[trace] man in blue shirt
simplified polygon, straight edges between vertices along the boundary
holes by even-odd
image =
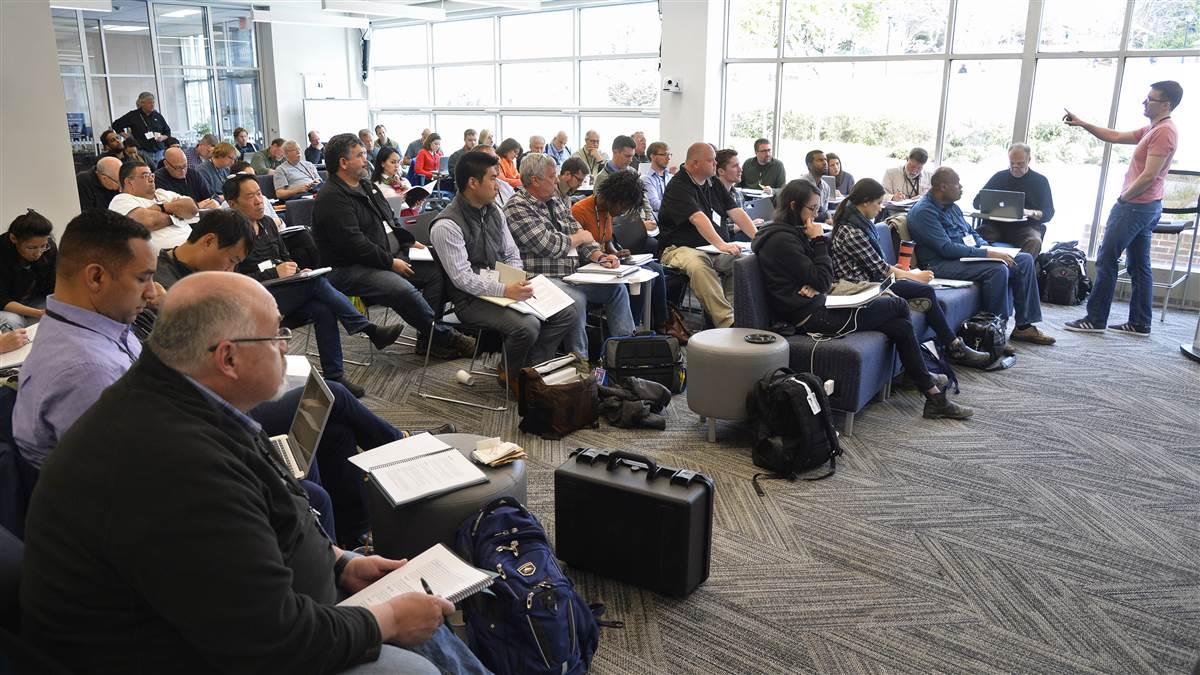
[[[960,208],[954,203],[962,197],[962,188],[958,174],[948,167],[941,167],[932,175],[930,191],[913,206],[908,215],[908,227],[922,265],[931,270],[939,277],[976,281],[981,287],[981,310],[1006,318],[1015,309],[1016,327],[1009,339],[1044,345],[1054,344],[1055,338],[1040,331],[1034,324],[1041,321],[1040,300],[1033,257],[1023,251],[1011,256],[1001,251],[984,248],[987,244],[967,223]],[[984,261],[963,261],[962,258],[992,258]]]

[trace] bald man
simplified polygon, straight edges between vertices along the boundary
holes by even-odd
[[[81,211],[96,208],[107,209],[111,200],[120,193],[119,173],[122,161],[114,157],[105,156],[99,159],[94,169],[82,171],[77,174],[77,188]]]
[[[30,506],[22,581],[23,635],[72,669],[99,673],[187,671],[199,664],[233,664],[250,672],[351,672],[362,663],[366,672],[486,672],[442,622],[454,606],[439,596],[413,591],[365,606],[336,606],[342,595],[355,593],[404,563],[350,553],[333,545],[320,528],[303,489],[275,453],[265,432],[246,412],[272,397],[284,381],[287,342],[272,296],[256,281],[238,274],[208,272],[182,279],[166,297],[156,329],[140,359],[73,427],[46,466]],[[130,410],[156,410],[153,416],[129,415]]]
[[[196,169],[190,166],[185,152],[178,147],[171,147],[164,152],[163,165],[154,173],[155,187],[167,190],[193,199],[200,209],[218,208],[219,204],[210,190],[206,182]]]
[[[688,276],[691,287],[716,327],[731,327],[733,323],[733,309],[731,305],[733,261],[742,252],[739,245],[725,241],[718,232],[714,218],[719,215],[729,219],[751,240],[757,233],[757,229],[745,211],[734,202],[728,190],[721,189],[710,179],[715,175],[716,153],[708,143],[694,143],[688,148],[684,170],[666,185],[658,215],[659,237],[662,265],[678,269]],[[713,255],[697,249],[709,243],[722,253]]]

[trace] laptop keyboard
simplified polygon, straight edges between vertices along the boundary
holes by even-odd
[[[286,437],[278,437],[270,439],[278,456],[280,457],[291,472],[293,476],[299,477],[301,473],[295,463],[289,448]]]

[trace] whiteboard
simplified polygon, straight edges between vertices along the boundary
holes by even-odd
[[[306,135],[308,131],[316,130],[325,141],[338,133],[349,133],[356,134],[359,130],[370,126],[369,108],[367,99],[303,99]]]

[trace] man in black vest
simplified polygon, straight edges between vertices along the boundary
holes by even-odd
[[[430,237],[442,267],[450,281],[449,294],[458,317],[466,322],[492,328],[504,336],[504,348],[510,369],[515,374],[520,368],[552,358],[560,342],[577,322],[576,308],[571,305],[543,322],[535,317],[483,300],[479,296],[503,297],[518,301],[532,297],[533,292],[527,281],[501,284],[493,271],[497,261],[522,269],[521,256],[500,208],[496,205],[498,161],[495,155],[472,151],[462,156],[456,167],[455,178],[459,191],[454,200],[433,222]]]
[[[368,304],[381,304],[389,307],[419,332],[417,350],[424,354],[426,340],[433,339],[432,355],[439,358],[471,357],[475,350],[475,340],[437,322],[444,310],[444,283],[441,271],[433,262],[413,263],[408,256],[409,249],[422,246],[396,219],[395,215],[376,185],[368,181],[366,154],[363,144],[353,134],[339,134],[330,139],[324,150],[329,178],[318,193],[313,212],[312,231],[324,263],[335,268],[327,275],[333,286],[348,296],[358,296]],[[397,250],[388,231],[399,245]]]

